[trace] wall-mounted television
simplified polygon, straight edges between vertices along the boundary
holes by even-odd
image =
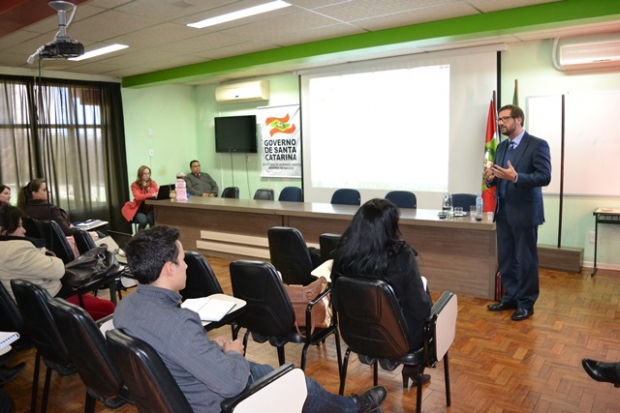
[[[256,132],[257,128],[255,115],[246,115],[242,116],[215,117],[215,144],[217,153],[232,153],[236,152],[243,153],[257,153],[257,139]]]

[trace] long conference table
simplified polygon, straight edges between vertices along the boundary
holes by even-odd
[[[358,207],[323,203],[305,203],[236,199],[191,197],[187,202],[176,202],[168,200],[146,201],[154,206],[156,224],[173,226],[180,230],[180,239],[185,249],[198,251],[206,255],[230,259],[248,258],[269,261],[267,230],[274,226],[294,227],[300,230],[308,244],[318,246],[319,236],[323,233],[341,233],[345,231]],[[494,299],[497,267],[496,231],[494,223],[486,217],[479,223],[469,217],[438,219],[437,210],[413,209],[401,209],[400,228],[403,238],[419,252],[418,261],[422,274],[427,278],[432,291],[451,291],[457,294],[490,300]]]

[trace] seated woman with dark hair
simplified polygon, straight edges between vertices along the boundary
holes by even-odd
[[[40,220],[53,220],[58,224],[66,236],[72,236],[71,227],[73,226],[69,220],[66,212],[52,203],[48,199],[48,193],[47,184],[44,179],[37,178],[32,180],[25,186],[21,190],[18,197],[18,206],[24,215],[30,217]]]
[[[377,278],[383,280],[391,285],[402,306],[402,311],[407,324],[409,346],[411,350],[418,350],[423,344],[424,339],[423,330],[425,319],[430,315],[432,301],[423,283],[416,259],[417,253],[402,237],[398,226],[399,210],[393,203],[384,199],[373,199],[360,206],[347,230],[343,234],[335,252],[331,276],[332,282],[341,276]],[[402,373],[404,385],[408,385],[408,379],[415,381],[417,369],[404,365]],[[392,371],[396,366],[385,360],[380,360],[382,367]],[[368,364],[371,360],[365,360],[363,356],[360,360]],[[431,376],[424,375],[425,383]],[[332,294],[338,294],[337,290]]]
[[[13,279],[21,279],[43,287],[53,296],[63,297],[69,302],[79,305],[79,299],[71,289],[62,285],[61,280],[65,273],[65,268],[62,260],[50,254],[43,248],[39,248],[30,239],[25,237],[26,231],[22,225],[22,214],[18,208],[11,206],[4,206],[0,212],[0,280],[11,295],[13,294],[10,282]],[[114,304],[110,301],[101,299],[88,294],[82,295],[85,310],[96,320],[113,313],[115,308]]]
[[[11,194],[11,190],[8,186],[1,184],[0,185],[0,207],[10,205]]]

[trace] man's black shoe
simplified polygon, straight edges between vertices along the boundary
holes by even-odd
[[[534,309],[525,309],[519,308],[512,314],[511,319],[514,321],[520,321],[528,319],[534,313]]]
[[[26,363],[23,362],[11,368],[7,367],[3,367],[0,371],[0,386],[4,385],[16,377],[25,367]]]
[[[364,413],[369,412],[377,412],[381,410],[379,408],[387,396],[387,390],[382,386],[377,386],[369,389],[362,394],[357,396],[354,395],[353,398],[357,404],[358,412]]]
[[[517,308],[517,306],[500,302],[500,303],[488,305],[487,308],[490,311],[498,311],[513,310]]]
[[[620,387],[620,377],[618,373],[620,365],[619,363],[606,363],[588,359],[582,359],[582,365],[587,374],[593,379],[600,382],[614,383],[614,387]]]

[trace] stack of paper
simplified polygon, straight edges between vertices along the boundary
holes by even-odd
[[[206,321],[215,322],[219,321],[233,309],[235,305],[235,301],[230,301],[209,297],[201,297],[203,298],[189,299],[185,300],[181,305],[181,307],[191,310],[199,314],[201,320]]]

